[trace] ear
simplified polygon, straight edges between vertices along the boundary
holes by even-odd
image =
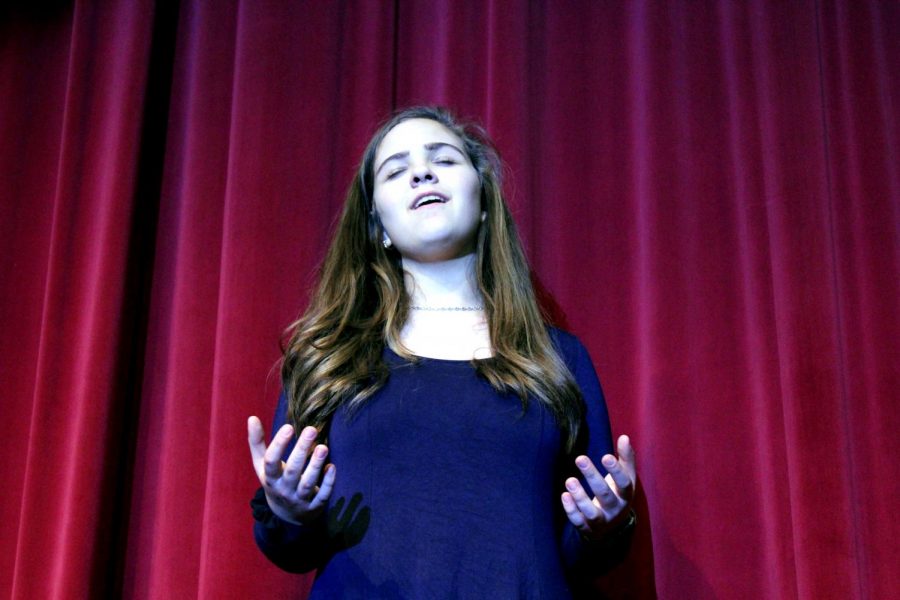
[[[378,213],[374,206],[373,206],[369,213],[368,226],[369,224],[369,239],[374,242],[380,234],[382,243],[385,248],[391,247],[392,243],[386,231],[381,223]]]

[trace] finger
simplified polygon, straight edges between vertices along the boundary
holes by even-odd
[[[585,456],[579,456],[575,462],[585,478],[591,491],[599,504],[601,509],[606,512],[617,509],[621,503],[620,496],[617,491],[615,482],[608,476],[604,477],[589,458]],[[610,469],[610,463],[607,458],[611,459],[612,463],[616,463],[615,457],[607,455],[603,457],[604,467]],[[622,484],[627,484],[627,476]],[[613,465],[614,470],[619,467]]]
[[[293,427],[289,424],[284,424],[278,431],[266,450],[264,456],[264,471],[265,479],[264,484],[270,486],[274,485],[275,481],[281,477],[282,471],[282,456],[293,434]]]
[[[336,467],[332,464],[330,464],[325,467],[323,479],[318,491],[312,502],[310,504],[310,509],[315,510],[325,503],[330,497],[333,488],[336,475]]]
[[[248,429],[248,439],[253,465],[258,477],[262,478],[263,474],[263,469],[264,455],[266,450],[264,429],[260,420],[255,416],[250,416],[247,423]]]
[[[567,491],[570,493],[579,511],[583,514],[585,519],[589,522],[594,520],[601,516],[601,511],[588,495],[577,478],[571,477],[565,483]]]
[[[318,445],[313,451],[308,465],[302,475],[297,491],[301,498],[310,498],[314,495],[315,489],[319,482],[321,474],[328,452],[327,446],[323,445]]]
[[[587,528],[587,523],[583,514],[578,508],[574,499],[569,492],[562,492],[561,499],[563,508],[569,520],[576,528],[581,529]]]
[[[576,465],[581,471],[600,507],[605,512],[613,511],[620,505],[620,499],[613,490],[590,459],[585,456],[580,456],[576,458]],[[586,514],[589,520],[593,520],[590,514]]]
[[[296,489],[309,455],[311,446],[313,445],[317,435],[317,430],[311,426],[307,426],[301,432],[299,438],[285,464],[284,479],[283,483],[288,488],[292,490]]]
[[[607,454],[600,461],[609,474],[604,479],[621,498],[628,500],[631,499],[633,482],[624,465],[612,455]]]
[[[620,435],[617,441],[617,448],[619,459],[624,469],[628,474],[633,483],[636,481],[636,454],[628,435]]]
[[[575,461],[576,465],[579,469],[584,477],[590,489],[594,496],[600,496],[609,487],[603,476],[590,459],[586,456],[582,455],[577,457]]]

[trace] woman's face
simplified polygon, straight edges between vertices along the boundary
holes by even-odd
[[[401,122],[388,132],[376,151],[374,165],[374,205],[386,233],[402,257],[425,262],[455,258],[474,252],[477,233],[482,218],[480,204],[481,182],[478,174],[464,151],[462,141],[444,126],[434,120],[417,118]]]

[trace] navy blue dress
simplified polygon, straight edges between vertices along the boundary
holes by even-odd
[[[532,399],[524,412],[518,396],[499,393],[477,374],[471,362],[423,358],[412,364],[387,349],[384,356],[391,370],[387,384],[350,415],[340,410],[333,418],[329,434],[330,459],[338,471],[327,513],[314,525],[296,526],[272,514],[260,489],[253,502],[257,546],[277,565],[294,573],[319,569],[309,598],[571,598],[579,568],[601,565],[611,550],[601,544],[585,542],[567,520],[560,501],[564,478],[578,474],[571,456],[565,454],[561,433],[552,414]],[[552,328],[551,336],[581,389],[587,408],[579,453],[587,453],[599,467],[601,456],[613,450],[608,416],[602,392],[587,351],[574,336]],[[285,422],[287,405],[283,396],[277,408],[273,433]]]

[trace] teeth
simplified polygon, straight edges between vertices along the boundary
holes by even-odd
[[[443,203],[445,199],[437,195],[429,195],[421,198],[416,202],[415,208],[417,208],[423,204],[427,202],[433,201],[437,201]]]

